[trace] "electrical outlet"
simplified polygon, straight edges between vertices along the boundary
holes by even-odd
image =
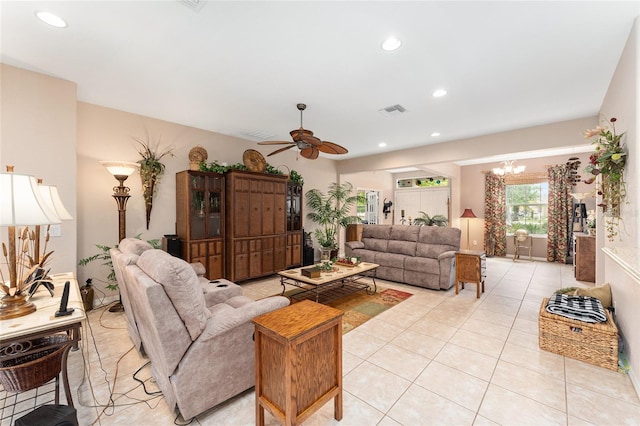
[[[52,226],[51,224],[49,231],[49,235],[52,237],[61,237],[61,225],[59,224],[53,224]]]
[[[476,246],[477,244],[477,240],[473,240],[472,242],[473,246]]]

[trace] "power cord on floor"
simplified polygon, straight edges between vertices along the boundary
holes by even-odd
[[[141,385],[137,385],[123,393],[116,393],[114,392],[119,375],[119,365],[123,358],[134,349],[133,345],[118,358],[116,362],[116,368],[114,373],[113,382],[109,382],[108,373],[104,367],[102,358],[98,349],[93,327],[90,319],[90,315],[87,315],[85,321],[86,328],[90,337],[82,340],[81,353],[84,367],[82,380],[77,389],[76,394],[79,405],[88,408],[102,408],[91,425],[100,424],[100,421],[103,416],[108,417],[115,414],[115,408],[129,406],[144,403],[151,409],[155,409],[159,404],[163,397],[161,391],[155,392],[149,392],[146,388],[145,383],[135,376],[150,362],[146,363],[135,372],[133,378]],[[92,342],[97,357],[99,368],[104,372],[104,380],[107,385],[109,395],[106,403],[99,403],[95,391],[91,378],[91,367],[92,363],[88,362],[89,346]],[[139,387],[142,386],[145,393],[153,397],[147,399],[140,399],[128,395]],[[84,402],[81,393],[81,389],[86,383],[89,388],[93,404]],[[107,310],[106,306],[98,309],[103,309],[98,319],[100,325],[108,329],[122,329],[122,327],[107,327],[102,324],[102,318]],[[128,403],[116,402],[124,397],[128,398],[136,402]],[[151,404],[154,400],[158,402],[154,405]]]
[[[153,395],[162,394],[162,391],[159,390],[154,392],[149,392],[146,388],[145,381],[139,379],[135,376],[145,367],[151,364],[151,361],[148,361],[139,368],[133,374],[133,379],[141,384],[143,387],[144,392],[148,395]]]

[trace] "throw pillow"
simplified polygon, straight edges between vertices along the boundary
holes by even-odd
[[[612,298],[610,285],[608,283],[601,286],[596,287],[592,288],[578,288],[574,294],[574,295],[579,296],[588,296],[596,298],[600,300],[604,308],[612,307]]]

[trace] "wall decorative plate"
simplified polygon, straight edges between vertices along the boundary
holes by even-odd
[[[264,172],[266,169],[266,161],[262,154],[254,149],[249,149],[243,152],[243,163],[250,171],[255,172]]]

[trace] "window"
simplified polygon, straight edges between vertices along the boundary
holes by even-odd
[[[507,232],[512,233],[518,229],[526,229],[530,234],[547,235],[548,223],[548,182],[540,182],[538,183],[514,184],[506,186],[507,220]]]

